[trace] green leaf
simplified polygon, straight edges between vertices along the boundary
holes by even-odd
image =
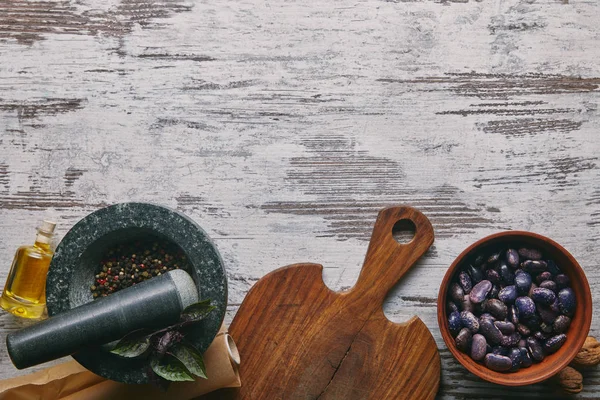
[[[121,339],[117,344],[114,349],[111,350],[111,353],[116,354],[120,356],[130,358],[137,357],[143,354],[147,351],[150,346],[150,341],[148,336],[148,332],[144,330],[139,330],[130,333]]]
[[[210,305],[211,300],[209,299],[191,305],[185,308],[181,314],[181,320],[185,322],[197,322],[205,318],[210,312],[217,307]]]
[[[195,380],[191,373],[187,369],[176,357],[166,356],[160,360],[156,357],[152,357],[150,365],[155,374],[169,381],[193,381]]]
[[[171,351],[171,352],[180,362],[184,364],[188,371],[201,378],[207,379],[206,371],[202,355],[194,347],[180,343],[175,345]]]

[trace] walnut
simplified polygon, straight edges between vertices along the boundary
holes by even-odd
[[[583,368],[595,366],[600,364],[600,343],[593,336],[588,336],[585,341],[584,345],[573,360],[571,366],[578,368]]]
[[[583,389],[583,379],[581,373],[571,367],[567,366],[562,371],[557,374],[556,379],[559,386],[567,393],[572,394],[581,392]]]

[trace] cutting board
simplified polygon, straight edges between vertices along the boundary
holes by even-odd
[[[433,399],[438,389],[440,376],[440,359],[433,336],[417,316],[402,324],[393,323],[385,317],[382,306],[387,293],[428,249],[434,240],[433,229],[428,219],[414,208],[402,206],[383,209],[377,217],[365,260],[356,285],[346,292],[335,292],[326,287],[322,279],[322,266],[317,264],[297,264],[281,268],[270,273],[256,283],[245,298],[230,327],[230,333],[235,340],[242,359],[240,370],[242,387],[232,396],[239,399],[293,399]],[[401,220],[411,220],[416,229],[414,239],[406,244],[398,244],[392,234],[394,224]]]

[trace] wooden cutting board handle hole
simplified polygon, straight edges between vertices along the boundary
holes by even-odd
[[[411,220],[405,219],[397,221],[394,225],[392,229],[392,234],[395,240],[400,244],[408,244],[413,240],[415,236],[416,228],[414,224]]]
[[[389,291],[428,249],[434,241],[434,233],[430,222],[424,214],[409,206],[387,207],[380,211],[374,226],[372,235],[364,262],[356,285],[349,291],[348,295],[359,297],[368,305],[365,311],[369,313],[382,306],[385,298]],[[406,231],[412,231],[413,238],[409,238]],[[395,233],[403,233],[396,236]]]

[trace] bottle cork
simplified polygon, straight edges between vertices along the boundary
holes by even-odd
[[[52,234],[54,231],[57,224],[57,223],[52,221],[46,220],[44,220],[41,225],[38,229],[41,232]]]

